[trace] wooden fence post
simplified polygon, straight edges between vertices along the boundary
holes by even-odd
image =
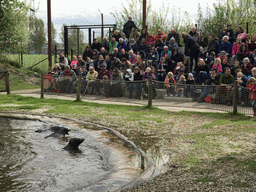
[[[236,114],[237,114],[237,110],[238,98],[238,88],[237,81],[235,81],[233,91],[233,113]]]
[[[5,86],[7,94],[10,94],[10,90],[9,77],[9,71],[6,71],[5,74]]]
[[[81,86],[82,74],[79,70],[79,77],[78,81],[77,94],[76,101],[78,101],[76,102],[81,101],[80,95],[81,93]]]
[[[44,73],[45,72],[41,71],[41,99],[44,98]]]
[[[148,79],[147,83],[148,81],[148,106],[149,108],[152,107],[152,97],[153,93],[152,84],[152,77],[150,76],[149,75],[147,81]]]

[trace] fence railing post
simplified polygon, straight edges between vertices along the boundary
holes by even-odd
[[[238,98],[238,88],[237,81],[235,81],[233,91],[233,113],[236,114],[237,114],[237,110]]]
[[[9,71],[6,71],[5,74],[5,85],[7,94],[10,94],[10,90],[9,79]]]
[[[149,108],[152,107],[152,97],[153,93],[152,82],[152,78],[150,75],[147,80],[149,81],[147,81],[148,83],[148,106]]]
[[[41,99],[44,98],[44,73],[45,72],[41,71]]]
[[[78,81],[77,94],[76,101],[79,102],[77,101],[81,101],[80,95],[81,93],[81,86],[82,74],[83,73],[79,72],[79,77]]]

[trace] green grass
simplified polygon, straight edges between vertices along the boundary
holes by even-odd
[[[43,60],[49,56],[46,54],[23,54],[23,66],[24,68],[28,68],[37,63]],[[33,66],[33,70],[38,71],[45,70],[43,71],[48,71],[48,65],[49,67],[48,60],[46,60],[42,62],[34,67]],[[18,62],[21,66],[20,56],[19,54],[5,54],[9,60],[16,62]],[[52,58],[52,65],[54,65],[54,55]]]

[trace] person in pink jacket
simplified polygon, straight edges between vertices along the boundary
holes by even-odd
[[[235,56],[238,51],[239,53],[239,49],[241,45],[241,38],[239,37],[237,37],[236,42],[233,44],[232,49],[232,57],[234,54]]]
[[[216,58],[215,62],[212,68],[212,69],[216,69],[218,74],[223,72],[221,63],[221,59],[220,58]]]

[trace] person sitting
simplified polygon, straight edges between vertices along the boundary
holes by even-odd
[[[142,51],[146,54],[148,54],[148,45],[146,44],[146,40],[143,38],[142,37],[140,44],[138,46],[138,52],[141,52]]]
[[[163,51],[165,44],[161,38],[159,38],[156,40],[155,47],[156,48],[158,53],[161,53]]]
[[[156,40],[160,38],[162,41],[163,43],[165,41],[166,35],[165,33],[160,30],[162,29],[158,29],[158,32],[156,36],[155,37]]]
[[[170,51],[174,48],[176,48],[178,51],[179,48],[178,43],[176,43],[174,38],[171,38],[169,42],[168,47],[169,51]]]
[[[115,30],[112,36],[112,38],[115,38],[115,41],[118,42],[121,37],[121,36],[118,30]]]
[[[81,93],[84,93],[85,88],[82,86],[84,86],[85,78],[87,74],[86,67],[84,66],[79,68],[78,76],[79,76],[79,73],[81,73],[81,78],[82,76],[81,83]],[[77,92],[78,86],[79,78],[77,78],[74,82],[73,80],[71,91],[73,92]]]
[[[85,50],[83,54],[83,59],[85,62],[86,58],[86,57],[90,57],[91,59],[92,55],[92,50],[90,46],[86,46]]]
[[[121,62],[119,58],[114,57],[113,61],[112,62],[110,67],[110,71],[112,72],[114,68],[119,68],[117,69],[121,70]]]
[[[121,67],[120,71],[123,72],[124,72],[128,69],[131,69],[132,67],[131,63],[125,58],[124,57],[121,61]]]
[[[126,44],[127,46],[129,42],[128,38],[127,38],[125,33],[123,33],[122,32],[121,37]]]
[[[134,53],[137,54],[138,50],[138,45],[134,39],[132,38],[131,38],[129,43],[131,51],[132,49]]]
[[[210,55],[211,56],[207,56],[205,60],[205,62],[209,68],[210,69],[211,69],[215,62],[216,56],[215,52],[213,50]]]
[[[105,94],[106,97],[112,96],[115,97],[121,97],[123,94],[121,84],[122,80],[123,82],[123,77],[121,71],[119,69],[115,68],[113,71],[113,72],[111,76],[111,80],[109,90],[109,95],[106,91]]]
[[[76,75],[74,71],[70,69],[70,66],[68,65],[66,65],[61,77],[58,82],[59,82],[60,91],[63,92],[69,93],[71,92],[71,88],[72,84],[76,79],[75,80]]]
[[[222,38],[225,36],[227,36],[227,29],[225,28],[223,28],[220,34],[219,41],[220,43],[223,42],[224,39]]]
[[[91,49],[94,50],[95,49],[99,52],[102,47],[102,44],[96,39],[94,39],[94,41],[92,45],[91,44]]]
[[[248,45],[248,49],[251,53],[252,54],[256,48],[256,35],[254,35],[250,38],[252,39],[250,40]]]
[[[127,53],[126,52],[124,48],[122,48],[120,52],[120,59],[121,61],[124,57],[126,60],[129,60],[129,54]]]
[[[246,85],[247,81],[247,77],[243,74],[241,69],[237,69],[236,72],[237,74],[235,78],[234,78],[238,86],[238,102],[242,104],[240,105],[244,107],[247,100],[248,100],[247,97],[245,99],[244,96],[247,96]]]
[[[88,57],[87,56],[85,64],[87,71],[89,71],[89,67],[91,67],[91,65],[94,69],[94,61],[90,59],[92,58]]]
[[[248,48],[246,44],[242,43],[239,49],[239,52],[237,53],[237,57],[236,57],[239,62],[242,63],[243,59],[247,57],[249,58],[250,56],[250,52],[249,54]]]
[[[168,35],[166,42],[167,46],[171,41],[171,38],[174,38],[175,39],[175,43],[177,43],[179,47],[181,47],[180,42],[180,37],[178,33],[176,32],[174,28],[173,27]],[[171,50],[170,48],[169,50]]]
[[[91,58],[94,62],[95,65],[98,61],[99,55],[99,54],[97,49],[94,49],[92,52],[92,57]]]
[[[234,78],[232,74],[231,76],[231,72],[230,68],[226,67],[224,70],[224,72],[220,77],[219,82],[219,86],[217,88],[217,95],[215,101],[216,104],[219,104],[220,102],[220,97],[222,92],[225,92],[226,94],[226,102],[228,106],[231,106],[232,104],[231,96],[232,86],[234,83]]]
[[[170,70],[170,72],[168,72],[166,78],[165,77],[166,88],[167,94],[164,96],[174,96],[176,87],[175,86],[174,84],[176,84],[176,82],[174,78],[173,74]]]
[[[138,42],[140,38],[140,36],[138,31],[139,30],[135,28],[129,38],[129,42],[131,39],[134,39],[135,42]]]
[[[153,67],[154,66],[156,69],[158,62],[159,64],[159,55],[155,47],[153,47],[150,51],[148,55],[147,56],[147,61],[151,61]]]
[[[118,43],[113,36],[111,40],[109,43],[109,53],[110,55],[114,53],[114,48],[116,48],[118,44]]]
[[[131,65],[135,63],[136,61],[136,56],[133,51],[134,50],[131,50],[128,52],[129,56],[129,61],[131,64]]]
[[[134,72],[133,76],[134,78],[133,83],[130,83],[129,86],[129,91],[130,95],[129,98],[131,97],[132,99],[132,94],[133,90],[135,90],[136,96],[137,99],[141,99],[141,82],[140,82],[142,79],[143,74],[142,74],[141,70],[137,67],[134,68]]]
[[[248,40],[247,39],[248,37],[246,33],[245,33],[243,28],[241,27],[243,26],[238,26],[237,28],[237,32],[235,34],[236,38],[239,37],[241,38],[242,43],[248,44]]]
[[[86,76],[85,81],[83,81],[82,92],[86,92],[86,91],[90,93],[91,95],[93,94],[93,90],[89,91],[91,87],[93,87],[98,75],[98,72],[94,70],[94,68],[95,67],[91,66],[90,65],[89,70]]]
[[[184,75],[181,75],[178,81],[177,80],[177,84],[176,95],[174,96],[179,97],[184,97],[184,93],[185,89],[186,79]]]
[[[85,61],[83,60],[81,55],[78,55],[77,60],[78,58],[78,65],[79,67],[83,67],[86,66],[85,63]]]
[[[211,69],[211,73],[209,78],[207,79],[206,83],[207,87],[206,85],[203,89],[203,91],[198,101],[199,102],[204,102],[206,97],[207,97],[208,92],[209,93],[213,93],[217,91],[215,91],[216,87],[215,86],[219,84],[219,77],[221,77],[217,74],[217,70],[215,69]],[[214,104],[214,102],[211,103]]]
[[[170,58],[172,61],[172,65],[175,66],[176,66],[178,62],[183,62],[184,58],[183,54],[180,52],[179,52],[177,48],[173,48],[171,52],[172,53]]]
[[[111,54],[111,60],[115,60],[113,59],[116,58],[120,59],[121,57],[119,51],[118,53],[118,48],[114,48],[114,52],[115,53]]]
[[[105,61],[103,56],[101,55],[99,55],[99,58],[97,63],[94,67],[97,72],[99,72],[101,69],[101,65],[103,65],[103,64],[107,66],[106,61]]]
[[[168,46],[164,46],[164,50],[161,52],[160,57],[160,58],[165,57],[165,54],[168,54],[169,58],[171,58],[172,53],[168,50]]]
[[[93,82],[92,90],[91,93],[93,93],[95,87],[96,91],[96,95],[99,95],[100,93],[100,88],[104,87],[103,86],[103,77],[106,76],[109,81],[111,79],[111,75],[110,71],[107,70],[107,65],[103,63],[100,67],[102,69],[98,72],[97,81],[96,80],[94,84]],[[106,89],[107,89],[107,85],[106,87],[105,91],[107,91]]]
[[[212,67],[212,69],[216,69],[217,73],[217,74],[221,75],[223,71],[221,63],[221,59],[220,58],[216,58],[215,63]]]
[[[76,56],[73,56],[73,60],[71,62],[70,66],[72,70],[77,74],[75,75],[79,75],[78,67],[79,69],[77,58]]]
[[[174,72],[175,76],[174,77],[176,81],[177,82],[182,74],[183,76],[185,71],[185,67],[183,63],[184,62],[178,62],[176,68],[175,66]]]
[[[192,72],[196,80],[196,83],[200,85],[202,85],[207,80],[209,72],[209,69],[207,65],[206,65],[204,60],[203,59],[199,59],[198,64],[195,71]]]
[[[188,93],[190,93],[190,97],[194,97],[194,86],[196,83],[194,77],[192,73],[190,73],[189,72],[188,77],[186,81],[186,86],[184,88],[184,96],[187,97],[188,97]]]
[[[142,39],[146,39],[147,35],[147,29],[143,28],[141,32],[141,33],[139,41],[136,42],[139,44],[140,44]]]
[[[229,43],[229,38],[228,36],[224,36],[223,39],[224,40],[220,43],[219,48],[219,52],[223,51],[223,50],[225,51],[228,58],[231,57],[232,46],[230,42]],[[218,56],[220,55],[219,53]]]
[[[143,75],[142,79],[143,81],[147,81],[145,82],[142,84],[143,88],[147,95],[148,93],[148,81],[145,80],[147,80],[149,78],[147,77],[151,76],[153,81],[155,78],[154,74],[152,73],[152,69],[149,67],[147,67],[144,74]],[[152,83],[153,94],[152,98],[156,98],[156,91],[154,83]]]
[[[166,58],[162,57],[159,64],[158,63],[157,70],[157,77],[158,81],[162,81],[163,82],[165,78],[166,74],[167,64],[165,61],[165,59]]]
[[[142,71],[144,71],[146,69],[146,65],[145,61],[143,61],[140,55],[137,55],[136,60],[136,61],[132,66],[133,70],[136,66],[137,67]]]
[[[230,24],[227,25],[226,35],[229,36],[229,41],[232,45],[233,44],[235,40],[234,36],[234,32]]]
[[[205,33],[206,32],[202,31],[199,36],[198,38],[198,42],[199,46],[203,47],[204,48],[208,46],[208,38]]]
[[[103,37],[102,47],[104,47],[107,53],[105,54],[108,54],[109,50],[109,42],[108,37]]]
[[[59,56],[59,64],[62,70],[65,70],[65,66],[69,65],[68,59],[65,57],[63,53],[60,53]]]
[[[124,38],[119,38],[119,41],[117,47],[119,53],[121,53],[121,49],[127,50],[126,49],[126,44],[123,39]]]
[[[105,57],[108,53],[106,49],[104,48],[106,47],[102,47],[100,50],[99,55],[102,55],[105,59]]]
[[[156,40],[154,36],[148,31],[147,33],[146,40],[146,44],[149,45],[147,44],[152,43],[154,45]]]
[[[216,39],[214,35],[210,35],[210,41],[207,49],[206,56],[207,58],[212,52],[216,52],[215,53],[216,56],[219,52],[219,43],[217,37]]]
[[[248,56],[247,58],[246,56],[243,60],[243,62],[241,66],[242,72],[246,77],[249,77],[251,74],[251,69],[253,68],[252,64],[250,64]]]
[[[235,40],[237,41],[233,44],[232,48],[232,52],[231,65],[233,65],[235,60],[236,60],[237,55],[236,57],[236,55],[239,51],[239,49],[242,43],[241,42],[241,38],[239,37]]]

